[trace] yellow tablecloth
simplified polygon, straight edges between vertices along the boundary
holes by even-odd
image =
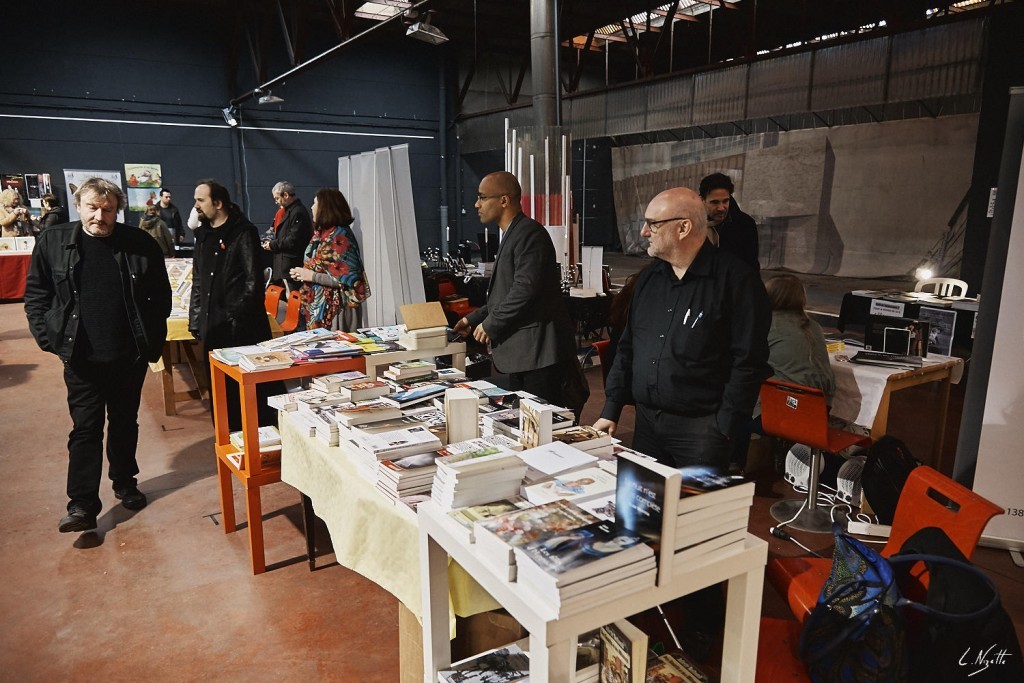
[[[342,448],[328,446],[321,441],[303,435],[288,417],[288,413],[281,413],[280,428],[282,438],[281,479],[310,498],[317,516],[324,520],[329,530],[338,563],[362,575],[394,595],[418,618],[422,618],[420,551],[417,520],[411,510],[393,504],[357,471],[357,467]],[[452,562],[449,566],[449,602],[454,614],[462,617],[499,608],[499,604],[458,565]]]

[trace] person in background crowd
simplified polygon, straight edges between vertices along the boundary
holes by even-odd
[[[33,231],[30,214],[27,208],[21,205],[22,197],[16,189],[9,188],[0,192],[0,237],[18,237],[31,235]]]
[[[140,221],[139,228],[148,234],[156,241],[165,257],[172,258],[175,256],[173,241],[170,231],[166,223],[160,218],[159,211],[157,206],[147,206],[145,215]]]
[[[823,390],[827,404],[831,406],[836,387],[835,377],[831,366],[823,331],[818,323],[810,319],[806,311],[806,293],[803,283],[794,275],[784,274],[773,277],[766,282],[765,286],[772,311],[772,319],[768,338],[769,356],[768,361],[775,379]],[[741,469],[745,467],[751,432],[762,434],[759,405],[755,411],[753,423],[737,437],[731,464]]]
[[[304,265],[290,269],[290,278],[302,283],[301,294],[307,328],[327,327],[333,330],[354,331],[359,327],[361,304],[370,294],[366,280],[358,244],[350,225],[354,220],[348,203],[343,194],[335,189],[325,188],[316,193],[312,206],[313,222],[312,240],[306,250]]]
[[[759,241],[756,223],[753,218],[741,211],[733,196],[734,186],[729,176],[721,173],[714,173],[701,180],[699,192],[706,208],[708,225],[711,230],[711,240],[719,247],[736,255],[756,272],[760,272],[759,253]]]
[[[497,223],[502,235],[488,289],[486,304],[458,321],[452,330],[464,337],[471,334],[479,343],[490,343],[495,368],[508,376],[506,389],[528,391],[555,404],[576,410],[583,406],[566,405],[563,391],[570,362],[576,363],[573,332],[561,295],[560,274],[550,236],[538,222],[524,215],[521,204],[521,186],[513,174],[505,172],[495,172],[484,177],[479,186],[476,205],[481,223]]]
[[[69,215],[67,209],[61,206],[59,200],[56,195],[49,193],[41,196],[41,201],[43,208],[43,214],[39,222],[41,230],[57,225],[69,222]]]
[[[159,212],[159,216],[171,232],[175,244],[191,244],[194,240],[183,228],[181,216],[179,210],[171,201],[172,195],[171,191],[166,188],[162,188],[159,193],[159,200],[157,205]]]
[[[272,280],[282,281],[289,288],[289,270],[302,266],[305,252],[312,236],[312,225],[309,213],[296,195],[293,183],[282,181],[273,186],[272,193],[275,201],[285,213],[279,222],[275,217],[274,236],[263,240],[262,245],[264,249],[273,253]]]
[[[204,358],[208,358],[209,351],[221,348],[256,344],[271,338],[271,331],[264,305],[264,287],[258,264],[259,240],[257,229],[231,200],[227,189],[213,179],[200,181],[195,191],[195,206],[202,216],[202,225],[195,231],[196,243],[193,259],[193,279],[189,316],[189,330],[202,344]],[[228,380],[225,399],[228,410],[229,428],[233,431],[241,430],[241,417],[237,383]],[[258,402],[260,424],[275,424],[276,413],[261,398]],[[263,382],[257,391],[266,395],[284,392]]]
[[[60,532],[79,532],[94,529],[102,506],[98,492],[102,473],[104,426],[106,421],[106,453],[115,497],[130,511],[145,508],[148,498],[138,489],[136,451],[138,439],[137,416],[148,363],[160,358],[166,336],[166,320],[171,310],[171,291],[161,252],[154,241],[137,230],[116,222],[117,212],[127,204],[120,187],[103,179],[91,178],[80,184],[74,197],[81,220],[51,227],[40,234],[33,252],[25,291],[25,309],[31,331],[41,350],[57,355],[64,362],[64,375],[73,427],[68,440],[67,513],[57,526]]]

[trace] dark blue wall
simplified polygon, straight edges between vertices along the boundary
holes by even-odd
[[[58,2],[47,3],[45,14],[26,2],[5,8],[5,25],[27,27],[24,32],[6,32],[0,82],[0,173],[47,172],[63,195],[63,169],[120,170],[126,163],[158,163],[180,209],[188,208],[196,180],[211,176],[224,183],[258,226],[269,225],[275,210],[269,189],[279,180],[291,180],[308,207],[317,188],[337,185],[337,157],[409,143],[414,201],[421,245],[432,246],[440,243],[439,81],[447,51],[405,38],[400,25],[389,26],[273,90],[285,103],[260,106],[253,99],[241,106],[242,130],[228,128],[220,112],[230,99],[259,85],[243,29],[250,25],[257,36],[259,20],[245,15],[243,3],[179,2],[153,4]],[[280,29],[270,27],[264,53],[268,78],[290,69]],[[339,42],[331,26],[306,26],[302,49],[307,60]],[[56,118],[102,119],[119,123],[69,121]],[[271,128],[324,132],[274,132]]]

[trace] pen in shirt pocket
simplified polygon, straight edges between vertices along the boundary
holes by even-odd
[[[695,318],[693,325],[692,324],[691,329],[695,328],[703,316],[704,312],[702,309],[697,315]]]

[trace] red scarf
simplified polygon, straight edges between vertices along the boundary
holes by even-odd
[[[273,220],[273,228],[275,235],[282,222],[284,218],[287,210],[283,207],[279,207],[277,211]]]

